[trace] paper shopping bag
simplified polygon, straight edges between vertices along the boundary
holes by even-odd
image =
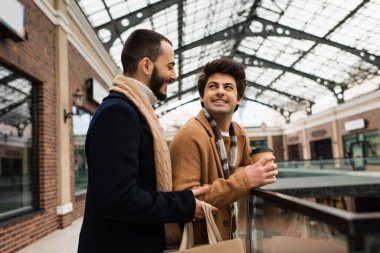
[[[193,246],[194,242],[193,223],[191,222],[185,224],[183,233],[182,238],[181,244],[178,250],[168,250],[163,252],[181,253],[179,252],[188,253],[245,253],[245,246],[243,241],[241,238],[223,241],[212,214],[212,209],[210,205],[202,201],[202,207],[205,213],[207,230],[209,242],[210,244],[205,245],[201,245]]]

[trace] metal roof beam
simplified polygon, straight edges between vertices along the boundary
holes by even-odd
[[[157,107],[157,108],[161,106],[163,104],[167,103],[172,100],[180,97],[187,94],[192,92],[197,91],[197,87],[196,85],[192,87],[185,90],[181,91],[181,93],[178,93],[172,96],[167,98],[163,103],[158,106]]]
[[[330,90],[333,90],[335,86],[340,85],[338,86],[342,86],[342,85],[326,79],[319,77],[297,70],[293,68],[289,67],[270,61],[260,58],[261,57],[252,56],[242,52],[237,52],[235,55],[243,60],[244,65],[249,66],[265,68],[269,68],[281,70],[285,72],[289,72],[309,79],[318,83],[319,84],[324,86]]]
[[[0,110],[0,118],[2,117],[9,112],[16,108],[24,103],[25,103],[26,100],[24,99],[20,101],[13,104],[11,104],[8,106]]]
[[[361,9],[361,7],[368,3],[368,0],[365,0],[360,4],[353,10],[343,19],[330,30],[323,38],[325,39],[334,31],[341,26],[344,22],[350,18]],[[343,93],[346,88],[346,86],[340,86],[341,89],[337,89],[336,91],[333,89],[331,90],[336,98],[338,103],[343,103],[344,101],[344,97]],[[319,44],[317,43],[301,54],[303,55],[297,59],[289,68],[291,68],[297,64],[299,62]],[[278,80],[284,75],[285,71],[283,71],[280,75],[271,82],[268,86],[270,86]]]
[[[26,96],[28,96],[30,95],[21,90],[17,88],[10,86],[8,83],[17,79],[21,77],[18,74],[14,73],[12,74],[7,76],[1,79],[0,80],[0,85],[3,85],[12,90],[22,94]]]
[[[299,103],[302,101],[308,102],[310,104],[308,105],[313,105],[314,103],[315,102],[304,98],[293,95],[285,92],[274,89],[270,87],[264,86],[254,82],[248,81],[247,80],[247,84],[254,87],[259,89],[263,91],[265,90],[269,90],[273,92],[277,93],[290,98],[298,103]]]
[[[197,90],[197,85],[194,86],[186,90],[182,90],[177,93],[176,94],[165,99],[165,101],[161,101],[155,104],[154,108],[158,108],[164,104],[165,104],[172,100],[180,97],[183,95]],[[198,73],[204,68],[202,67],[196,69],[186,73],[182,75],[177,78],[177,81]]]
[[[247,37],[243,31],[245,28],[245,30],[249,29],[249,26],[254,19],[254,17],[252,16],[247,18],[247,20],[243,21],[225,29],[208,36],[196,41],[178,48],[175,51],[176,54],[183,52],[196,47],[215,42],[228,39],[234,39],[238,40],[241,38]]]
[[[95,32],[98,33],[101,29],[105,29],[111,32],[111,39],[107,42],[103,44],[107,51],[109,50],[116,39],[124,32],[140,23],[145,19],[152,16],[157,13],[165,9],[183,1],[180,0],[166,0],[164,1],[160,1],[154,4],[149,5],[141,9],[128,14],[101,25],[94,28]],[[123,26],[122,23],[123,20],[127,20],[128,24]]]
[[[7,83],[12,81],[20,77],[18,76],[20,75],[15,74],[17,73],[13,73],[0,79],[0,84],[7,84]]]
[[[249,29],[247,32],[247,36],[256,36],[267,37],[271,36],[282,37],[288,37],[300,40],[307,40],[328,45],[342,50],[348,52],[357,56],[363,60],[380,68],[380,57],[372,54],[365,50],[360,50],[335,42],[301,31],[295,29],[284,25],[267,20],[263,18],[256,17],[254,20],[262,24],[263,28],[261,32],[253,32]]]
[[[280,106],[268,104],[260,101],[256,99],[252,99],[247,97],[248,96],[244,96],[244,98],[245,100],[255,102],[261,104],[279,112],[285,119],[288,124],[290,121],[290,115],[293,113],[291,112],[280,107]],[[169,109],[167,109],[163,111],[158,114],[158,117],[160,117],[182,106],[187,104],[198,100],[199,98],[197,97],[185,102],[181,103],[178,105]],[[188,92],[196,90],[196,87],[193,87],[187,90]],[[250,85],[261,86],[254,83],[250,82],[249,82]],[[280,93],[282,93],[278,91],[273,89],[273,91]],[[308,100],[303,99],[303,101],[308,101]],[[310,102],[313,104],[312,100],[308,102]],[[172,98],[176,97],[177,96],[173,96]],[[167,102],[167,100],[164,101]],[[278,111],[277,109],[278,107]]]
[[[194,98],[193,100],[187,101],[169,109],[165,110],[157,115],[159,117],[161,117],[170,112],[178,108],[187,104],[198,100],[200,98]],[[254,99],[249,98],[245,96],[244,97],[245,100],[255,102],[268,107],[274,110],[277,108],[280,108],[277,106],[268,104]],[[290,112],[281,108],[280,109],[279,113],[284,117],[287,123],[291,122],[290,121],[290,114],[291,116],[292,112]]]
[[[244,21],[221,31],[217,32],[199,40],[178,48],[174,53],[179,53],[200,46],[228,39],[236,39],[238,40],[245,37],[257,36],[266,37],[272,36],[281,37],[288,37],[300,40],[308,40],[328,45],[337,48],[355,55],[363,60],[380,68],[380,56],[378,56],[371,54],[365,50],[360,50],[335,42],[310,34],[286,26],[258,17],[252,17]],[[261,32],[252,32],[249,28],[250,24],[254,21],[262,23],[264,28]],[[266,26],[270,26],[266,30]],[[282,30],[282,32],[278,31]]]
[[[246,66],[278,69],[284,72],[273,80],[267,87],[269,87],[281,77],[286,72],[292,73],[309,79],[325,87],[331,91],[334,95],[339,103],[343,103],[343,93],[346,89],[345,85],[344,85],[319,77],[297,70],[291,67],[286,66],[273,62],[257,57],[246,54],[242,52],[239,52],[234,55],[241,58]],[[335,89],[336,87],[340,87],[340,91]]]
[[[260,101],[256,99],[249,98],[246,96],[244,96],[244,99],[248,101],[255,102],[270,108],[273,109],[274,109],[274,105],[273,105],[266,103]]]
[[[279,107],[279,106],[269,104],[259,101],[255,99],[247,98],[249,97],[244,96],[244,99],[248,101],[255,102],[268,107],[279,112],[285,119],[287,123],[290,123],[290,117],[292,113],[292,112],[289,111]],[[279,111],[276,109],[279,108]]]
[[[195,98],[189,101],[184,102],[176,106],[169,109],[163,111],[158,114],[157,116],[160,117],[178,108],[187,104],[198,100],[200,98]]]
[[[177,21],[178,19],[177,25],[178,39],[178,43],[179,47],[182,47],[184,43],[183,40],[183,27],[184,21],[183,23],[184,17],[184,5],[182,1],[181,0],[178,4],[177,10],[178,16]],[[183,61],[183,57],[182,53],[179,53],[178,56],[178,75],[181,75],[182,73]],[[178,79],[178,89],[179,99],[181,99],[182,85],[182,79]]]
[[[256,16],[256,13],[257,9],[261,4],[261,0],[257,0],[255,1],[254,1],[251,8],[250,9],[248,17],[252,17]],[[230,55],[233,56],[234,56],[235,53],[240,45],[242,40],[238,39],[236,39],[234,40],[234,44],[232,47]],[[240,29],[239,32],[240,33],[239,37],[246,37],[246,32],[250,30],[251,29]]]
[[[196,74],[200,73],[203,69],[203,65],[202,67],[200,67],[194,70],[188,72],[184,74],[179,76],[177,79],[178,80],[180,80],[193,75]]]
[[[255,83],[256,82],[247,81],[248,85],[250,85],[259,89],[266,90],[270,90],[272,91],[288,97],[298,102],[305,101],[307,101],[308,102],[310,106],[314,104],[314,102],[310,100],[305,99],[297,96],[292,95],[288,93],[284,92],[268,87]],[[172,100],[178,98],[181,94],[181,96],[192,92],[197,91],[197,86],[194,86],[190,88],[181,92],[180,94],[176,94],[172,96],[167,98],[164,102],[156,106],[155,108],[158,108],[164,104],[166,104],[170,102]]]

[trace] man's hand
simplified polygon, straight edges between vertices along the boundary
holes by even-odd
[[[201,201],[196,198],[195,199],[196,206],[194,216],[193,222],[196,219],[204,219],[205,217],[205,215],[201,205]],[[204,186],[194,189],[192,189],[195,198],[196,197],[206,193],[209,190],[210,186],[208,185],[204,185]],[[219,210],[215,207],[213,207],[213,213],[215,213]]]
[[[277,165],[272,161],[276,158],[275,157],[271,155],[270,155],[262,157],[259,161],[258,160],[255,164],[246,166],[246,167],[245,171],[249,179],[250,184],[252,188],[256,187],[260,187],[268,184],[275,183],[277,179],[276,178],[277,173],[278,175]]]

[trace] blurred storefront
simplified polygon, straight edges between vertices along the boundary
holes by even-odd
[[[378,90],[369,94],[363,95],[347,102],[320,113],[312,115],[304,119],[289,123],[283,126],[274,128],[268,128],[264,131],[260,128],[248,128],[247,131],[251,139],[251,146],[267,145],[275,149],[277,160],[297,161],[314,160],[327,160],[342,159],[351,163],[353,170],[380,171],[380,110],[380,91]],[[273,141],[279,137],[283,138],[281,142]]]

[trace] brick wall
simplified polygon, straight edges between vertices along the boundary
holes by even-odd
[[[39,110],[39,131],[38,135],[39,141],[39,167],[40,207],[44,209],[44,212],[22,220],[17,221],[5,226],[0,226],[0,253],[7,253],[14,252],[19,249],[48,234],[57,228],[57,217],[56,213],[57,197],[57,168],[56,164],[57,158],[56,153],[56,124],[55,120],[56,110],[55,103],[56,99],[55,82],[55,33],[54,26],[31,0],[26,2],[26,24],[27,40],[22,42],[16,43],[9,39],[0,39],[0,61],[7,64],[13,68],[18,70],[22,73],[36,80],[33,84],[38,84]]]
[[[78,88],[86,95],[85,84],[86,80],[90,78],[94,78],[100,83],[107,89],[109,84],[104,82],[103,80],[75,48],[74,46],[69,43],[69,52],[68,56],[69,60],[69,76],[70,90],[70,94],[73,94]],[[85,97],[83,106],[85,110],[89,111],[90,113],[94,113],[97,107],[97,104],[88,100],[85,95]],[[69,98],[72,99],[72,96]]]

